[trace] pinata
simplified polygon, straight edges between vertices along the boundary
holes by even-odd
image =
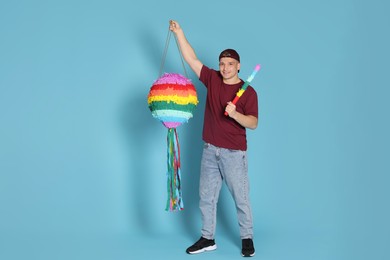
[[[182,124],[188,122],[189,119],[193,117],[193,113],[198,103],[197,93],[195,87],[189,79],[179,74],[173,73],[165,73],[153,83],[148,96],[148,105],[153,117],[161,121],[164,126],[168,128],[167,141],[167,164],[168,168],[167,175],[167,187],[168,197],[166,205],[166,210],[173,211],[184,209],[181,188],[180,157],[180,149],[178,136],[176,128]]]

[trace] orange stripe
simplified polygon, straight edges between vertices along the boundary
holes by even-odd
[[[189,96],[189,95],[193,96],[197,96],[197,95],[196,91],[190,89],[186,90],[175,90],[171,88],[167,88],[169,89],[159,90],[153,90],[153,89],[150,91],[149,96],[154,96],[158,95],[171,96],[169,95],[175,96],[175,95],[183,97]]]

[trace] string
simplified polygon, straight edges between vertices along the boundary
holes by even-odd
[[[188,78],[187,72],[185,67],[184,60],[180,46],[178,43],[177,37],[178,36],[174,35],[175,41],[178,48],[182,64],[186,78]]]
[[[161,64],[159,73],[159,77],[163,76],[162,75],[165,62],[167,54],[171,36],[172,32],[168,26],[168,32],[167,36],[164,50]],[[183,55],[178,42],[177,37],[178,36],[174,35],[175,40],[180,56],[182,65],[186,78],[188,78],[188,75],[185,66]]]
[[[168,32],[167,36],[164,50],[161,64],[159,73],[159,77],[163,76],[162,75],[162,73],[166,57],[171,35],[171,32],[168,27]]]

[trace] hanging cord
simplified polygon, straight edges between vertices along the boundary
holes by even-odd
[[[182,65],[186,78],[188,78],[188,75],[185,67],[184,58],[179,44],[178,43],[177,37],[178,36],[174,35],[176,44],[178,48],[182,64]]]
[[[159,73],[158,77],[161,77],[162,75],[162,73],[164,65],[166,58],[167,52],[169,45],[171,34],[171,32],[168,27],[168,32],[167,36],[164,50],[162,59]]]
[[[164,50],[161,64],[159,73],[159,77],[163,76],[162,75],[165,62],[168,49],[172,32],[168,26],[168,32],[167,36]],[[180,56],[183,69],[184,69],[185,77],[188,78],[188,75],[185,66],[184,60],[180,46],[178,42],[177,37],[178,36],[174,35],[175,40]]]

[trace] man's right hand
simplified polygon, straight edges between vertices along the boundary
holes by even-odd
[[[178,22],[174,21],[175,20],[170,20],[170,24],[169,28],[172,32],[176,33],[177,31],[181,29],[181,28]]]

